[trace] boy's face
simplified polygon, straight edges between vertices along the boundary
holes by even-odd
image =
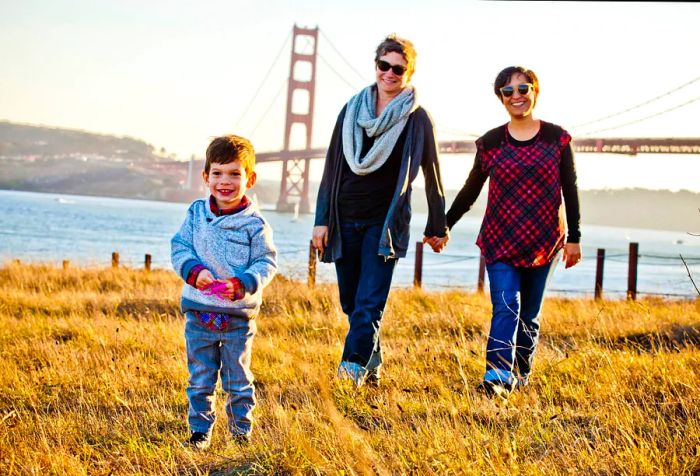
[[[254,171],[248,176],[240,160],[225,164],[215,163],[211,164],[209,173],[203,172],[203,178],[208,187],[211,194],[215,199],[219,209],[230,209],[239,205],[246,191],[254,185],[256,180],[256,175]]]

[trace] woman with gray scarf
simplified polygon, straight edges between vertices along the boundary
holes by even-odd
[[[378,385],[382,360],[380,337],[380,324],[390,288],[394,268],[398,259],[406,256],[409,243],[411,184],[421,168],[423,172],[429,212],[423,239],[437,252],[441,251],[449,240],[445,214],[445,202],[439,167],[437,146],[431,116],[418,103],[415,88],[409,83],[415,68],[416,52],[411,42],[391,34],[379,44],[375,56],[376,82],[365,88],[349,100],[339,114],[328,150],[321,184],[318,195],[312,241],[325,263],[335,262],[341,305],[349,320],[349,328],[338,372],[339,378],[348,378],[359,386],[366,382]]]

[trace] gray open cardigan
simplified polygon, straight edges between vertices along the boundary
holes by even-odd
[[[406,125],[407,131],[399,174],[394,193],[384,224],[382,235],[377,253],[386,259],[404,258],[409,246],[409,237],[411,214],[411,184],[418,174],[419,168],[423,170],[428,207],[428,217],[424,235],[444,237],[447,231],[445,212],[445,198],[442,184],[438,159],[438,151],[432,119],[425,109],[419,107],[410,115]],[[347,104],[339,114],[328,149],[322,178],[316,203],[315,226],[329,226],[328,243],[322,258],[322,262],[333,262],[342,257],[342,246],[340,234],[338,206],[338,194],[342,177],[342,163],[344,159],[342,141],[342,127]]]

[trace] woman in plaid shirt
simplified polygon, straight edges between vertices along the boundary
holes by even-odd
[[[479,389],[490,395],[506,395],[518,385],[526,385],[529,379],[534,351],[539,337],[540,325],[539,318],[546,285],[561,256],[567,269],[581,260],[579,203],[575,168],[570,135],[559,126],[534,118],[533,113],[539,91],[538,79],[534,72],[519,66],[510,66],[499,73],[494,84],[494,91],[510,116],[509,122],[488,132],[476,141],[477,151],[472,170],[447,214],[447,224],[450,229],[475,202],[487,178],[489,182],[487,206],[477,241],[487,265],[492,305],[492,321],[487,347],[485,375]],[[566,213],[566,226],[561,212],[562,194]]]

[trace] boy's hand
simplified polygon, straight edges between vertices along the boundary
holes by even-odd
[[[215,280],[203,289],[201,291],[205,294],[218,297],[219,299],[226,300],[236,301],[244,298],[246,293],[245,286],[239,278],[231,278],[226,280]]]
[[[322,253],[327,245],[328,239],[328,226],[314,226],[312,236],[312,242],[315,249]]]
[[[227,290],[225,295],[229,299],[233,301],[237,301],[245,297],[246,290],[244,285],[242,281],[238,278],[232,278],[226,281],[227,285]]]
[[[197,278],[195,285],[196,289],[201,290],[215,281],[214,277],[210,271],[205,269],[200,271]]]

